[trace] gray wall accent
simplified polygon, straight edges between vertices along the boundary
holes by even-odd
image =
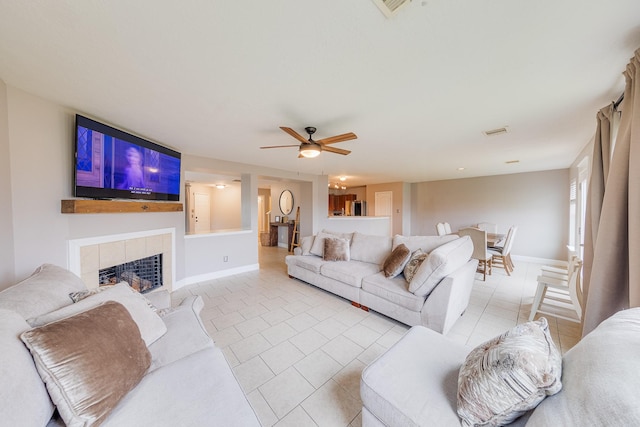
[[[435,225],[439,222],[449,222],[453,230],[482,222],[492,222],[498,224],[499,232],[505,233],[511,225],[519,226],[511,254],[548,259],[566,259],[569,221],[569,169],[556,170],[485,177],[427,182],[412,184],[412,206],[411,235],[436,235]]]

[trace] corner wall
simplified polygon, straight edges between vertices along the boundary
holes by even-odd
[[[11,183],[10,147],[9,142],[7,88],[4,82],[0,79],[0,199],[2,202],[0,204],[0,290],[9,286],[14,282],[15,276],[15,262],[13,250],[13,213]]]
[[[480,222],[497,223],[499,233],[506,233],[510,225],[517,225],[518,229],[512,251],[514,255],[548,259],[566,260],[569,222],[569,169],[452,180],[437,181],[412,184],[412,217],[411,235],[436,235],[435,225],[439,222],[449,222],[454,231]]]

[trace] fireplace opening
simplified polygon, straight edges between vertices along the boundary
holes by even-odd
[[[145,293],[162,286],[162,254],[157,254],[152,256],[99,270],[99,280],[100,286],[114,284],[125,281],[138,292]]]

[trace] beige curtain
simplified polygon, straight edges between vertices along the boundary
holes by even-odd
[[[621,121],[609,174],[606,179],[606,183],[596,238],[593,244],[593,258],[589,280],[584,319],[583,335],[587,334],[602,321],[621,309],[640,306],[640,92],[640,48],[635,54],[624,73],[626,81]]]
[[[611,149],[612,119],[614,112],[614,104],[612,103],[602,109],[597,113],[597,126],[595,135],[590,178],[586,204],[585,235],[584,241],[583,266],[583,274],[584,278],[583,285],[583,296],[585,302],[588,297],[589,281],[593,259],[593,254],[594,244],[597,235],[607,178],[610,169]]]

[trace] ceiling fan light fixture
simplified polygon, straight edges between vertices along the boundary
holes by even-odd
[[[321,151],[321,147],[315,144],[304,144],[304,145],[300,147],[300,151],[299,152],[303,157],[308,158],[313,158],[317,157],[320,153]]]

